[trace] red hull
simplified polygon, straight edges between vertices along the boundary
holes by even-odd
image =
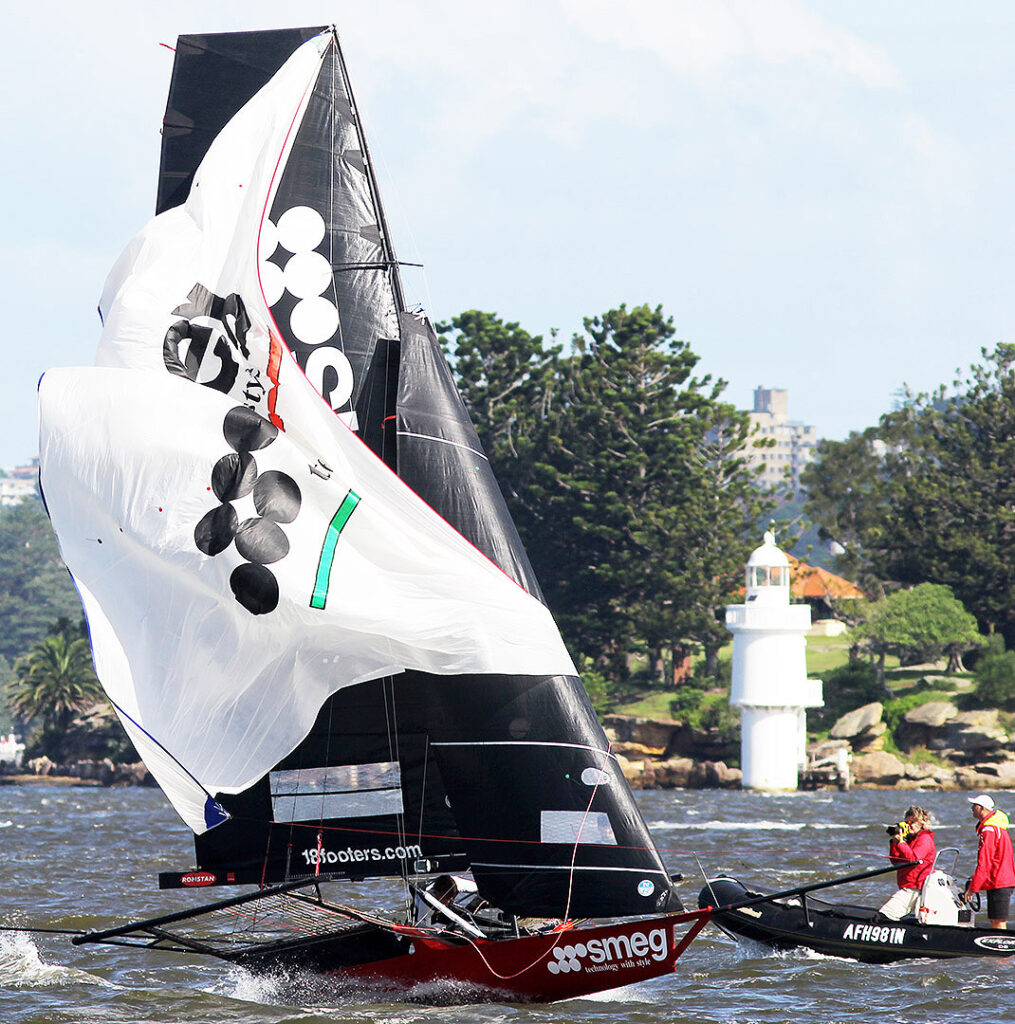
[[[569,929],[544,935],[498,940],[468,940],[452,944],[412,928],[404,928],[403,935],[410,940],[407,953],[379,961],[324,972],[334,979],[398,999],[437,1003],[502,1002],[548,1002],[582,996],[644,981],[673,972],[677,960],[711,916],[709,911],[696,911],[598,927]]]

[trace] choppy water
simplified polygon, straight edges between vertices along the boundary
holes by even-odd
[[[537,1007],[487,1005],[446,1008],[348,1003],[318,995],[311,1002],[227,965],[169,953],[73,946],[60,936],[0,931],[0,1024],[148,1024],[285,1024],[326,1022],[528,1024],[612,1024],[616,1022],[816,1024],[969,1022],[985,1013],[993,1020],[1007,1020],[1007,994],[1015,960],[920,961],[874,967],[801,953],[776,954],[732,942],[710,925],[686,952],[673,976],[589,999]],[[179,909],[181,895],[157,891],[156,872],[188,866],[193,858],[189,836],[157,791],[0,786],[0,923],[70,928],[98,928]],[[878,865],[884,850],[884,824],[899,819],[910,802],[923,804],[936,815],[938,847],[960,846],[958,876],[970,875],[976,846],[965,794],[865,792],[764,796],[740,793],[671,791],[640,794],[639,801],[671,869],[685,873],[684,900],[693,906],[700,884],[695,856],[710,873],[723,870],[754,886],[779,888]],[[889,876],[854,888],[848,897],[884,897],[893,887]]]

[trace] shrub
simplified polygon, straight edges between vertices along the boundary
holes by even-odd
[[[871,664],[858,662],[841,666],[824,674],[823,685],[824,707],[807,711],[810,730],[819,732],[828,729],[844,714],[858,707],[880,700],[884,693],[877,680],[875,668]]]
[[[705,691],[696,685],[684,684],[677,689],[674,697],[670,703],[670,714],[673,719],[689,722],[696,717],[705,697]]]
[[[581,669],[581,680],[598,715],[610,714],[614,709],[620,695],[620,688],[605,674],[591,667],[587,660],[584,665],[579,661]]]
[[[1015,703],[1015,651],[1006,651],[1003,638],[999,635],[990,637],[976,668],[976,679],[975,696],[982,703],[990,706],[1001,707]]]

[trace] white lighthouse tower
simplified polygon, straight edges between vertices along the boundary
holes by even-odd
[[[773,533],[765,532],[763,545],[753,552],[747,564],[745,604],[726,606],[726,626],[733,634],[731,705],[741,708],[741,769],[744,788],[772,791],[797,789],[799,768],[806,763],[806,708],[823,706],[821,680],[807,680],[805,654],[806,635],[811,622],[809,605],[790,605],[789,560],[775,545]]]

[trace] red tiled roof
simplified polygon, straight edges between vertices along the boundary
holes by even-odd
[[[790,587],[791,595],[798,599],[810,598],[815,599],[855,599],[865,597],[864,593],[855,584],[820,567],[809,566],[788,554],[791,569],[790,574]]]

